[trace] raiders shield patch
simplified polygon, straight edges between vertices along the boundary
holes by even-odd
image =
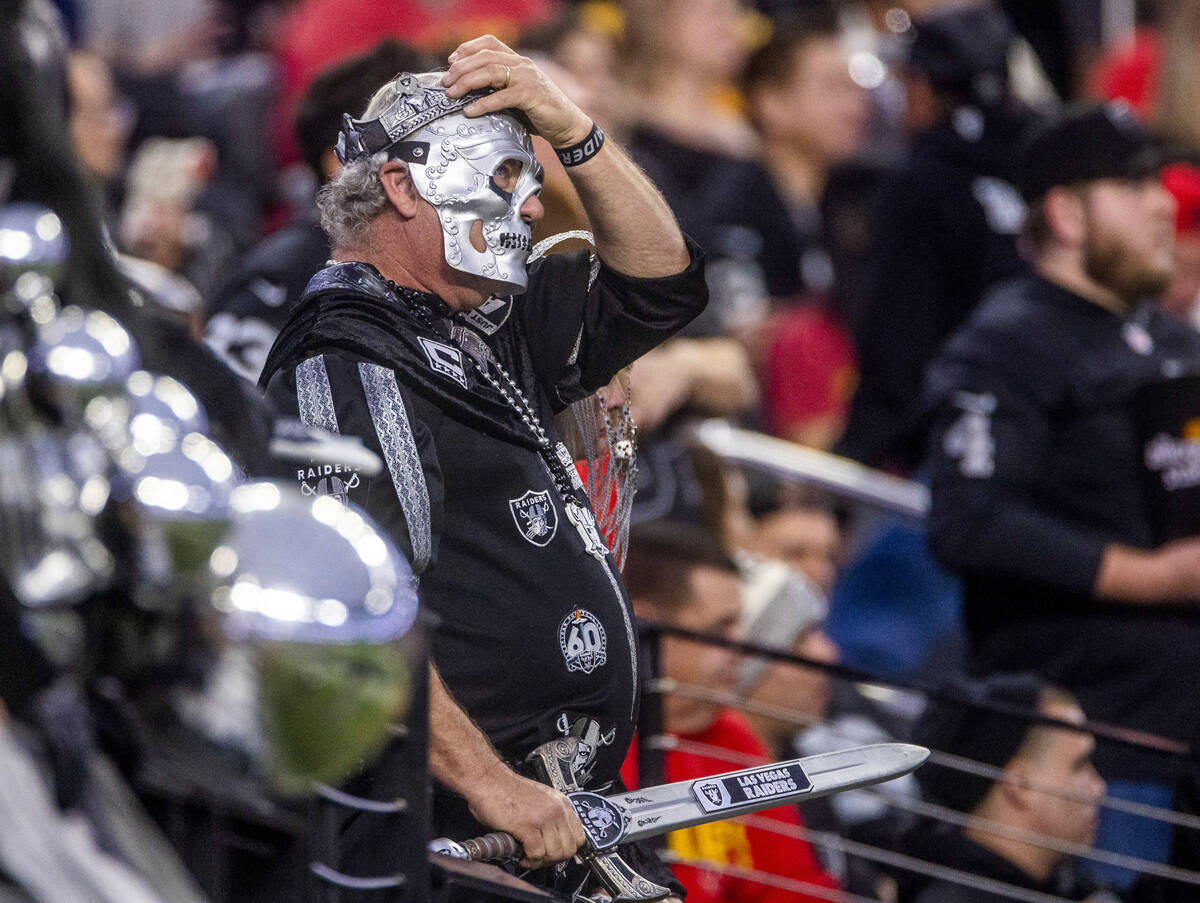
[[[431,368],[436,372],[451,378],[460,384],[463,388],[467,388],[467,380],[460,350],[452,346],[423,337],[419,337],[419,341],[425,353]]]
[[[331,496],[344,504],[349,503],[349,492],[360,485],[359,473],[348,466],[324,464],[297,469],[297,477],[302,493],[306,496],[322,497]]]
[[[536,491],[530,490],[520,497],[509,501],[510,510],[517,527],[524,539],[537,546],[544,547],[554,538],[558,524],[557,512],[549,496],[548,491]]]
[[[728,795],[720,783],[712,781],[699,782],[695,785],[694,790],[698,791],[707,802],[712,809],[719,809],[728,806],[730,802]]]
[[[596,616],[584,609],[574,609],[564,619],[560,625],[558,636],[561,649],[568,671],[581,671],[588,674],[605,664],[607,640],[603,626]]]

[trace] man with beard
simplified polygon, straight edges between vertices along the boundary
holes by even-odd
[[[999,285],[939,355],[928,373],[926,400],[931,426],[928,454],[932,496],[928,535],[935,554],[963,577],[969,665],[976,672],[1032,670],[1076,695],[1088,717],[1186,742],[1198,723],[1200,625],[1200,505],[1197,501],[1200,400],[1200,335],[1154,306],[1171,273],[1174,203],[1158,178],[1165,156],[1121,103],[1072,109],[1029,141],[1021,186],[1031,208],[1025,234],[1032,254],[1035,274]],[[1144,750],[1100,741],[1095,760],[1113,795],[1169,806],[1174,779],[1171,759]],[[1170,826],[1106,809],[1096,845],[1155,860],[1166,860]],[[1107,875],[1127,886],[1134,873]]]

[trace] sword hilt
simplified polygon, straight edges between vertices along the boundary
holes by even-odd
[[[614,901],[626,902],[659,900],[668,895],[671,891],[646,879],[631,868],[616,852],[600,853],[581,851],[579,858],[588,865],[613,896]],[[480,862],[518,859],[522,854],[522,847],[513,835],[500,831],[458,842],[443,838],[431,841],[428,846],[430,851],[457,858]]]
[[[489,833],[476,838],[466,840],[462,844],[474,861],[495,861],[517,859],[523,854],[522,846],[513,835],[507,832],[499,831]]]
[[[430,841],[428,847],[430,851],[462,859],[479,862],[513,860],[520,858],[523,851],[521,845],[513,835],[507,832],[499,831],[458,842],[443,837]]]
[[[615,839],[595,836],[585,822],[588,842],[576,855],[576,860],[586,864],[594,876],[606,887],[615,903],[631,903],[659,900],[669,895],[670,890],[646,879],[624,861],[614,849],[609,848]],[[578,737],[564,737],[542,744],[527,757],[541,781],[568,795],[580,817],[590,808],[586,803],[582,809],[576,799],[587,798],[604,805],[604,798],[580,789],[581,771],[586,768],[592,753],[581,750],[583,743]],[[443,838],[429,842],[430,851],[474,861],[517,860],[523,855],[523,848],[509,832],[498,831],[459,842]]]

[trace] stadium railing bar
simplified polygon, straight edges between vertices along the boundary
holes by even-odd
[[[802,728],[817,725],[837,737],[837,724],[787,709],[755,703],[736,693],[682,685],[661,676],[659,645],[664,635],[715,645],[750,656],[822,670],[835,680],[888,691],[903,692],[1042,725],[1092,733],[1099,742],[1120,744],[1161,755],[1165,764],[1195,764],[1200,756],[1189,744],[1101,722],[1070,723],[1043,716],[1038,712],[966,699],[928,682],[887,678],[843,665],[813,660],[790,652],[652,622],[638,621],[642,666],[643,704],[639,721],[639,770],[644,784],[663,782],[663,751],[675,749],[729,762],[730,769],[761,764],[761,759],[699,744],[662,732],[661,705],[664,694],[678,693],[744,711],[767,715]],[[727,461],[774,474],[784,480],[816,486],[854,505],[923,522],[929,508],[929,491],[920,484],[871,469],[844,458],[713,420],[700,424],[692,433],[697,441]],[[1066,903],[1066,898],[1011,885],[829,832],[784,823],[758,815],[748,815],[737,821],[771,832],[804,839],[817,846],[873,862],[889,870],[897,870],[985,890],[1022,903]],[[909,796],[886,785],[856,791],[878,797],[895,808],[926,819],[989,831],[1084,859],[1101,862],[1200,888],[1200,873],[1014,829]],[[824,888],[790,877],[736,865],[697,860],[666,848],[661,854],[668,861],[842,903],[874,903],[875,898]],[[1098,802],[1102,807],[1192,830],[1200,830],[1200,816],[1104,795]],[[934,749],[929,762],[963,773],[998,780],[1008,779],[1003,769]],[[1081,795],[1061,787],[1036,784],[1033,789],[1065,799],[1081,799]],[[846,736],[848,746],[860,741]]]
[[[740,694],[680,684],[657,675],[659,638],[667,634],[797,665],[821,669],[832,677],[899,691],[916,693],[1037,724],[1109,735],[1105,739],[1176,759],[1193,758],[1192,751],[1174,741],[1096,723],[1081,725],[1044,717],[1040,713],[964,699],[912,682],[899,682],[843,666],[704,633],[646,621],[637,622],[644,652],[650,652],[653,665],[643,670],[644,708],[657,723],[651,725],[644,716],[639,731],[641,773],[662,775],[662,753],[677,750],[728,761],[733,768],[762,764],[762,759],[690,741],[661,731],[661,697],[674,693],[794,723],[798,729],[822,723],[836,737],[836,724],[788,709],[752,702]],[[1014,829],[895,792],[885,786],[858,791],[878,796],[892,806],[932,820],[987,830],[1084,859],[1101,862],[1200,888],[1200,873]],[[821,846],[879,863],[883,866],[953,882],[1001,891],[1000,883],[828,832],[792,826],[758,816],[747,816],[739,821],[768,831],[801,837]],[[869,898],[804,886],[785,875],[773,875],[747,868],[686,859],[667,849],[670,860],[832,900],[857,901]],[[1193,830],[1200,829],[1200,818],[1172,810],[1105,796],[1098,805]],[[1004,771],[989,764],[934,750],[930,762],[969,774],[1005,780]],[[1062,898],[1017,887],[1002,886],[1004,896],[1030,903],[1058,903]],[[1036,785],[1033,789],[1069,800],[1080,796],[1058,786]],[[847,737],[847,746],[857,742]]]
[[[969,707],[1001,716],[1017,718],[1041,725],[1089,733],[1103,740],[1174,758],[1197,760],[1196,754],[1188,744],[1164,737],[1092,720],[1076,723],[1052,718],[1014,707],[968,699],[925,681],[888,678],[854,667],[811,659],[783,650],[773,649],[739,640],[665,624],[638,619],[638,628],[642,633],[674,636],[702,643],[719,646],[751,656],[756,656],[822,670],[837,679],[917,693],[926,698]]]
[[[835,495],[918,520],[924,519],[929,509],[929,491],[924,485],[866,467],[853,460],[752,431],[737,428],[722,420],[715,419],[702,422],[691,432],[695,439],[721,458],[772,473],[784,479],[816,485]]]

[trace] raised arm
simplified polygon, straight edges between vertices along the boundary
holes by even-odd
[[[614,270],[636,277],[659,277],[677,274],[686,268],[691,258],[672,212],[656,188],[612,138],[606,137],[600,150],[588,160],[566,168],[588,215],[600,258]],[[492,88],[497,90],[467,106],[464,112],[471,117],[508,109],[518,109],[528,118],[536,133],[557,149],[570,148],[588,139],[595,123],[531,60],[520,55],[490,34],[460,45],[449,58],[451,66],[443,79],[448,95],[455,98],[473,90]]]
[[[1153,549],[1137,549],[1105,540],[1095,532],[1039,503],[1036,488],[1053,436],[1045,404],[1036,400],[1030,387],[977,362],[959,363],[958,391],[943,390],[934,423],[927,462],[933,500],[928,525],[931,548],[946,565],[961,573],[987,574],[1036,582],[1075,594],[1128,604],[1156,605],[1200,602],[1200,536],[1181,540]]]

